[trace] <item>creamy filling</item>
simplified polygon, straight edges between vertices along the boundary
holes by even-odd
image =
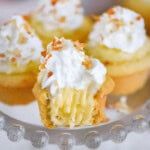
[[[21,72],[27,67],[29,63],[33,62],[37,63],[38,62],[40,58],[40,54],[43,49],[41,41],[38,38],[34,33],[29,26],[21,16],[15,16],[17,17],[13,17],[10,21],[5,24],[0,26],[0,72],[7,73],[12,73],[16,70],[19,70],[19,67]]]
[[[87,90],[89,89],[82,91],[84,90],[76,90],[68,88],[63,88],[65,89],[60,90],[59,94],[54,98],[51,99],[50,106],[50,113],[51,121],[53,122],[54,126],[64,127],[65,126],[73,127],[77,126],[92,125],[93,123],[94,111],[95,105],[95,101],[93,95]]]
[[[116,49],[121,51],[127,53],[131,54],[136,52],[141,47],[142,47],[146,39],[146,34],[144,26],[144,21],[142,17],[138,14],[128,9],[118,6],[108,10],[108,11],[100,16],[99,19],[95,25],[94,24],[93,30],[90,35],[89,38],[89,40],[90,44],[94,46],[99,45],[104,45],[109,48],[112,49]]]
[[[84,20],[83,9],[80,0],[42,0],[41,2],[38,10],[32,14],[31,18],[36,21],[43,25],[44,29],[48,30],[63,29],[68,30],[73,30],[79,28],[82,24]]]

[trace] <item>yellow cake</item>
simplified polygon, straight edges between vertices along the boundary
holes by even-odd
[[[38,80],[33,89],[34,94],[38,101],[39,108],[42,121],[45,126],[49,128],[58,127],[72,127],[85,126],[97,124],[106,121],[105,111],[104,113],[105,108],[106,98],[109,93],[113,90],[114,84],[110,77],[107,76],[105,67],[97,60],[89,57],[84,54],[82,46],[79,42],[73,42],[69,40],[55,38],[48,46],[46,51],[43,51],[41,60],[40,71],[38,76]]]
[[[0,95],[4,95],[3,94],[5,87],[5,91],[12,91],[18,89],[18,95],[20,91],[24,92],[24,88],[32,88],[35,82],[37,77],[38,69],[39,64],[40,54],[43,49],[41,41],[39,39],[32,30],[26,21],[20,16],[16,16],[12,18],[11,18],[8,22],[0,26],[0,89],[4,89],[2,90],[0,90]],[[8,101],[10,100],[10,103],[13,103],[13,96],[12,94],[12,99],[7,100]],[[10,93],[16,93],[14,92],[7,92]]]
[[[47,45],[55,36],[68,38],[74,40],[78,40],[83,42],[86,41],[89,32],[91,28],[91,20],[87,17],[84,16],[82,5],[80,0],[71,0],[67,1],[61,0],[44,0],[39,4],[39,8],[29,16],[26,17],[27,19],[38,34],[40,38],[41,38],[46,48]]]
[[[142,88],[146,81],[148,77],[148,73],[150,68],[150,38],[146,34],[144,26],[144,21],[142,17],[138,14],[128,9],[118,6],[117,6],[110,9],[99,17],[99,20],[95,24],[92,31],[89,36],[89,41],[88,41],[86,53],[91,56],[95,57],[103,62],[107,68],[109,74],[115,82],[115,87],[113,93],[116,94],[123,95],[130,94]]]

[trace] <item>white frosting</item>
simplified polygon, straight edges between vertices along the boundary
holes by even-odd
[[[44,69],[41,69],[41,71],[39,75],[39,81],[41,84],[43,89],[44,88],[49,88],[52,95],[55,95],[59,89],[64,88],[86,89],[90,86],[92,87],[92,92],[94,93],[98,90],[105,80],[106,70],[104,66],[96,59],[94,59],[90,58],[92,63],[92,67],[88,70],[83,64],[83,62],[87,56],[81,51],[78,50],[70,40],[66,40],[62,38],[63,39],[59,39],[62,41],[63,45],[62,49],[59,51],[54,51],[52,46],[52,42],[48,47],[48,51],[46,52],[51,54],[51,56],[48,60],[47,57],[43,58],[43,56],[41,62],[45,65]],[[52,72],[53,74],[52,76],[48,77],[48,72]],[[46,63],[43,63],[45,61],[46,59]]]
[[[81,1],[79,0],[42,0],[40,6],[39,10],[32,14],[32,18],[38,21],[43,25],[45,29],[50,30],[59,29],[69,29],[73,30],[79,28],[83,22],[83,9],[81,5]],[[52,4],[52,1],[57,1],[56,4]]]
[[[138,14],[128,9],[118,6],[109,10],[101,16],[100,17],[99,21],[95,24],[93,30],[90,35],[89,39],[91,44],[95,45],[98,44],[104,45],[108,47],[109,48],[113,48],[118,49],[124,52],[129,53],[133,53],[137,51],[144,43],[146,39],[146,35],[144,25],[144,21],[142,17]]]
[[[31,31],[30,30],[29,32],[30,28],[23,18],[21,16],[17,16],[15,17],[14,17],[7,23],[1,26],[0,27],[0,72],[6,72],[10,73],[14,71],[13,65],[11,64],[17,65],[15,66],[20,66],[20,70],[26,69],[24,67],[31,61],[37,61],[39,60],[41,51],[43,50],[41,42],[35,34]]]

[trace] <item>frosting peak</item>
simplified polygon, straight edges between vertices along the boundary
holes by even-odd
[[[91,44],[95,45],[96,44],[104,45],[109,48],[114,48],[122,51],[128,53],[133,53],[137,51],[144,43],[146,38],[146,34],[144,26],[144,21],[142,17],[138,14],[128,9],[120,7],[121,6],[117,6],[115,7],[108,10],[108,11],[101,15],[98,21],[95,25],[93,29],[93,33],[92,31],[89,38]]]
[[[42,0],[39,5],[40,5],[39,9],[34,13],[33,12],[32,17],[39,22],[48,30],[63,29],[69,29],[73,30],[78,28],[79,27],[80,27],[83,22],[83,9],[80,0]]]
[[[8,22],[0,27],[0,67],[0,72],[13,72],[13,66],[16,65],[21,66],[19,67],[21,70],[26,68],[23,67],[25,66],[31,61],[38,61],[40,57],[40,52],[43,50],[41,42],[38,38],[32,31],[25,20],[20,16],[15,16],[17,17],[14,17]]]
[[[106,70],[104,66],[98,60],[90,58],[84,54],[82,45],[78,43],[79,42],[74,43],[69,40],[65,40],[64,38],[59,39],[55,38],[48,46],[48,50],[42,52],[41,64],[40,68],[41,70],[39,76],[39,81],[41,84],[43,89],[44,88],[49,88],[52,95],[55,95],[59,89],[64,88],[73,88],[79,90],[90,88],[89,87],[91,84],[93,93],[94,93],[98,90],[105,80]]]

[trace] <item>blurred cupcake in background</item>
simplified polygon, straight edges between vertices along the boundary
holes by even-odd
[[[15,95],[19,94],[19,91],[26,91],[25,88],[32,88],[36,80],[36,77],[38,72],[38,68],[39,64],[40,54],[43,49],[42,44],[39,38],[37,37],[28,24],[21,16],[15,16],[10,20],[6,23],[0,26],[0,87],[4,93],[0,94],[5,100],[5,92],[12,95],[6,97],[11,97],[12,101],[11,100],[12,104],[15,100],[16,104],[17,102]],[[18,103],[21,103],[21,100],[25,94],[20,94],[20,97],[18,97],[19,101]],[[8,92],[10,88],[11,92]]]
[[[80,0],[44,0],[40,2],[39,7],[38,9],[27,17],[26,16],[27,19],[31,24],[42,40],[45,46],[51,41],[54,36],[61,37],[69,38],[69,39],[82,41],[82,42],[86,41],[87,37],[88,34],[91,28],[91,22],[88,18],[84,16],[84,11]]]
[[[96,57],[104,63],[108,70],[108,74],[112,77],[115,82],[114,94],[124,95],[132,93],[143,87],[148,77],[148,73],[150,68],[150,38],[146,34],[144,26],[144,21],[141,15],[134,12],[128,9],[118,6],[110,9],[99,17],[99,20],[94,24],[93,30],[90,34],[86,53],[91,56]]]
[[[144,17],[147,31],[148,31],[149,36],[150,34],[150,0],[135,0],[137,1],[131,0],[122,0],[121,3],[122,1],[122,5],[135,11],[139,13]]]

